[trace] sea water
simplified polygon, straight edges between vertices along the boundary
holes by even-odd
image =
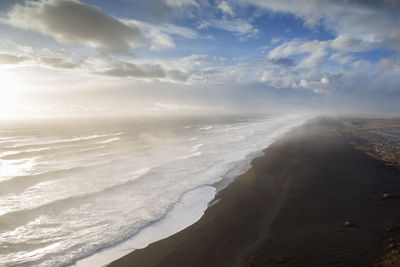
[[[199,219],[215,196],[217,188],[213,185],[217,182],[230,181],[249,168],[251,159],[261,154],[263,150],[290,129],[304,122],[309,117],[302,115],[287,115],[283,116],[239,116],[180,118],[141,118],[129,119],[57,120],[26,122],[0,122],[0,266],[66,266],[76,264],[80,266],[103,265],[135,249],[145,247],[150,243],[166,237],[185,228]]]

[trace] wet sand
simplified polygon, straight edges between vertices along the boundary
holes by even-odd
[[[396,237],[400,235],[400,170],[388,167],[355,148],[340,134],[339,125],[332,120],[315,120],[290,132],[283,138],[265,150],[265,155],[254,160],[250,169],[217,195],[218,202],[207,209],[204,215],[199,221],[182,231],[170,237],[154,243],[143,249],[136,250],[110,264],[110,266],[248,266],[369,266],[373,265],[396,264],[397,256],[384,263],[383,257],[389,253],[396,254]],[[380,196],[385,193],[392,196],[384,199]]]

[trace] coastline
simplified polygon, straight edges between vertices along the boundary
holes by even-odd
[[[329,120],[314,120],[289,132],[265,150],[265,155],[253,160],[252,167],[216,196],[217,202],[209,206],[201,219],[187,228],[167,238],[156,242],[143,249],[139,249],[113,262],[108,266],[305,266],[367,266],[373,264],[384,251],[388,235],[387,228],[394,229],[398,222],[400,202],[397,198],[382,200],[378,197],[385,193],[400,195],[400,182],[394,179],[400,177],[400,171],[389,168],[352,147],[337,131],[337,124]],[[352,227],[343,226],[346,221],[352,222]]]

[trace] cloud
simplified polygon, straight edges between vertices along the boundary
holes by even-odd
[[[354,59],[354,57],[350,55],[344,55],[340,53],[335,53],[330,56],[329,59],[334,60],[343,65],[352,62]]]
[[[212,27],[222,30],[228,31],[233,33],[240,37],[240,40],[244,41],[245,40],[256,37],[259,32],[259,30],[249,23],[244,20],[240,19],[226,19],[226,18],[221,20],[219,19],[214,19],[207,21],[202,21],[202,24],[199,25],[199,28]]]
[[[153,24],[141,21],[135,20],[127,20],[123,21],[128,25],[131,25],[137,27],[142,31],[145,38],[147,39],[150,49],[155,50],[159,50],[171,48],[175,48],[175,44],[173,38],[177,37],[181,38],[190,39],[195,39],[200,38],[199,34],[196,31],[189,28],[175,25],[174,24],[166,23],[160,25],[158,24]]]
[[[270,88],[282,90],[286,90],[289,89],[293,91],[296,90],[305,90],[310,91],[316,94],[330,94],[335,91],[335,87],[331,84],[330,80],[332,75],[328,74],[314,73],[310,73],[306,72],[300,73],[292,69],[279,69],[275,68],[260,72],[260,81]]]
[[[165,0],[165,2],[168,6],[175,7],[192,6],[199,7],[198,3],[194,0]]]
[[[112,90],[122,87],[146,94],[146,88],[153,88],[152,94],[157,97],[167,90],[169,97],[174,90],[178,99],[183,91],[195,99],[202,98],[207,101],[236,101],[243,104],[248,99],[261,102],[265,100],[262,96],[275,95],[281,97],[332,97],[332,103],[350,97],[355,99],[379,96],[394,99],[400,95],[400,66],[397,53],[377,51],[367,53],[358,53],[382,48],[400,51],[398,10],[400,11],[398,2],[386,0],[379,1],[343,0],[338,1],[318,0],[301,1],[291,0],[217,0],[213,1],[171,0],[122,1],[132,7],[139,3],[145,11],[138,17],[146,19],[150,5],[164,10],[169,15],[159,20],[149,21],[125,20],[105,14],[97,8],[87,5],[82,2],[94,3],[98,1],[74,0],[36,0],[15,6],[9,13],[9,23],[17,27],[42,33],[64,43],[82,44],[105,51],[120,53],[128,52],[138,45],[146,45],[147,50],[138,57],[132,59],[129,54],[115,55],[100,53],[94,58],[90,50],[72,47],[56,47],[45,43],[49,38],[41,38],[30,43],[37,50],[29,52],[31,47],[15,50],[13,43],[4,49],[4,43],[0,44],[0,52],[9,55],[8,60],[0,58],[0,62],[5,61],[11,62],[10,55],[16,63],[31,59],[40,66],[48,66],[57,70],[46,69],[46,73],[56,73],[63,79],[72,72],[61,70],[79,68],[75,73],[83,76],[73,80],[74,84],[87,83],[94,87],[109,85]],[[305,31],[288,34],[268,28],[260,19],[265,18],[274,22],[272,12],[291,14],[301,19],[289,20],[289,24],[303,21],[305,25],[320,33]],[[213,45],[231,40],[226,35],[234,36],[243,41],[254,38],[260,38],[248,46],[242,43],[228,50]],[[223,33],[216,41],[206,43],[207,34]],[[84,25],[83,17],[92,20],[96,16],[95,25]],[[42,44],[49,49],[58,49],[48,52],[36,48]],[[99,75],[92,79],[87,79],[87,73]],[[6,26],[17,33],[28,34],[22,31]],[[137,17],[139,11],[125,13]],[[229,58],[225,61],[217,56],[222,54]],[[299,99],[297,103],[310,103],[305,99]],[[290,39],[292,36],[301,36],[305,39]],[[262,51],[255,48],[267,44]],[[203,51],[212,51],[213,55],[206,55]],[[143,99],[138,92],[138,102]],[[334,35],[329,41],[324,38]],[[193,25],[198,25],[198,29],[192,29]],[[74,12],[66,11],[69,6]],[[55,75],[48,80],[59,78]],[[311,38],[323,38],[315,41]],[[160,51],[176,48],[172,51]],[[165,100],[160,97],[160,103]]]
[[[196,83],[203,83],[211,80],[212,78],[221,73],[222,67],[218,65],[224,62],[224,58],[209,55],[195,54],[189,56],[172,59],[135,60],[137,62],[121,61],[117,61],[112,59],[100,58],[88,58],[82,65],[88,72],[100,75],[114,77],[143,79],[147,81],[159,81],[173,83],[184,83],[188,85]]]
[[[157,30],[158,29],[152,28],[145,36],[151,40],[150,49],[155,50],[159,50],[167,48],[171,48],[175,47],[175,44],[170,36]]]
[[[319,80],[310,81],[303,79],[301,79],[299,83],[294,85],[294,87],[301,88],[303,88],[311,90],[315,93],[325,94],[329,94],[331,91],[330,82],[328,78],[327,77],[323,77]]]
[[[81,44],[107,51],[115,53],[126,53],[134,46],[142,43],[142,35],[139,28],[132,25],[128,26],[119,20],[111,16],[104,13],[99,8],[84,4],[76,0],[42,0],[37,2],[29,2],[24,5],[15,5],[13,9],[9,12],[9,23],[15,27],[38,32],[42,34],[53,38],[62,43],[70,43]]]
[[[369,50],[373,48],[370,44],[363,43],[363,41],[346,35],[339,35],[333,40],[332,44],[332,48],[342,51],[351,52],[356,52],[365,51]]]
[[[178,82],[184,82],[188,80],[190,76],[189,73],[176,69],[170,70],[159,64],[138,64],[127,62],[114,62],[112,67],[102,71],[93,72],[96,74],[107,76],[118,77],[144,78],[145,79],[159,79],[167,81]]]
[[[26,56],[18,56],[7,54],[0,54],[0,64],[16,64],[20,63],[24,61],[30,60],[30,58]]]
[[[0,43],[0,53],[9,54],[11,54],[16,55],[14,54],[23,55],[32,55],[34,50],[33,49],[31,46],[24,45],[18,44],[10,40],[3,38]]]
[[[174,25],[175,24],[165,23],[167,24],[159,25],[158,28],[159,30],[164,33],[188,39],[196,39],[201,37],[195,30],[185,27]]]
[[[338,34],[338,38],[334,44],[335,48],[350,51],[360,51],[382,47],[395,50],[400,51],[400,21],[397,16],[400,12],[400,1],[393,0],[375,1],[352,0],[342,1],[320,0],[301,1],[289,0],[234,0],[235,3],[244,6],[255,6],[272,12],[289,13],[294,15],[303,19],[305,25],[312,28],[318,25],[322,25]]]
[[[372,64],[368,61],[364,60],[358,60],[354,62],[350,65],[354,68],[359,69],[363,68],[364,69],[365,69],[369,68],[371,65]]]
[[[181,60],[179,61],[186,65],[197,66],[203,66],[203,65],[212,63],[221,62],[225,59],[221,58],[218,58],[215,56],[196,54],[179,59]]]
[[[157,64],[140,64],[142,65],[132,63],[124,62],[119,62],[112,68],[101,72],[97,72],[97,74],[116,77],[125,77],[148,78],[164,78],[166,74],[164,69],[161,65]]]
[[[72,69],[76,68],[80,66],[80,64],[72,62],[69,61],[62,58],[50,57],[43,57],[45,58],[40,58],[40,61],[44,64],[51,67],[59,69]]]
[[[227,2],[223,1],[218,5],[218,7],[223,13],[228,15],[230,16],[234,16],[235,14],[231,7],[229,6]]]
[[[265,84],[269,87],[276,89],[289,88],[294,88],[298,79],[298,78],[295,72],[284,69],[269,69],[258,73],[261,74],[260,81]]]
[[[189,73],[181,71],[182,70],[171,70],[167,72],[167,77],[175,81],[183,82],[187,81],[190,77],[191,75]]]
[[[281,58],[287,57],[293,55],[306,55],[299,63],[296,67],[299,68],[314,68],[318,67],[326,61],[324,57],[328,54],[326,49],[330,46],[330,41],[320,41],[316,40],[312,41],[304,41],[296,40],[294,41],[289,41],[282,44],[269,51],[268,56],[270,59]]]
[[[377,64],[378,68],[379,68],[383,70],[393,70],[400,69],[400,62],[395,62],[395,61],[388,58],[382,58]]]
[[[271,41],[272,45],[273,44],[277,43],[281,41],[281,38],[272,38]]]
[[[270,60],[270,61],[272,64],[281,66],[288,67],[294,66],[296,65],[294,60],[293,60],[289,58],[273,58],[271,59]]]
[[[182,104],[170,102],[155,102],[153,105],[152,110],[156,111],[156,110],[165,112],[166,111],[181,111],[179,112],[186,111],[184,112],[197,111],[202,112],[202,113],[206,111],[220,110],[221,108],[222,107],[208,106],[200,106],[194,105]]]

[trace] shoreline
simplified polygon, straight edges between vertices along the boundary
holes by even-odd
[[[200,219],[203,215],[205,211],[213,202],[216,190],[215,187],[209,186],[203,186],[194,189],[184,194],[179,202],[176,203],[166,216],[144,228],[137,234],[129,238],[117,245],[105,249],[88,257],[81,259],[71,266],[76,267],[102,266],[107,265],[112,260],[116,260],[126,255],[130,251],[138,249],[142,249],[155,242],[169,237],[188,227]]]
[[[265,137],[264,145],[262,149],[251,152],[244,158],[234,163],[219,180],[208,185],[204,185],[192,189],[183,194],[182,198],[172,206],[172,208],[160,219],[143,228],[136,234],[115,245],[103,249],[89,256],[76,261],[72,266],[80,267],[97,266],[103,266],[124,256],[131,251],[142,249],[153,243],[173,235],[181,231],[195,223],[203,216],[206,209],[215,204],[220,200],[216,197],[218,193],[227,187],[239,176],[249,170],[252,166],[251,164],[253,160],[264,155],[263,151],[276,141],[283,137],[286,133],[304,123],[307,119],[302,118],[293,124],[289,124],[271,133]],[[195,192],[206,188],[213,189],[213,196],[199,196],[198,199],[184,200],[189,195],[195,194]]]
[[[399,199],[379,200],[379,196],[384,193],[400,195],[400,181],[395,181],[393,177],[400,177],[400,172],[389,168],[353,148],[337,131],[335,123],[329,120],[319,121],[314,120],[292,130],[265,150],[265,155],[253,160],[252,167],[215,196],[217,202],[209,206],[201,219],[185,229],[167,238],[151,244],[145,248],[136,250],[108,265],[111,266],[283,266],[347,266],[369,266],[382,254],[385,246],[382,242],[388,235],[386,229],[399,222],[398,215]],[[354,224],[350,227],[344,226],[345,221],[350,221]]]

